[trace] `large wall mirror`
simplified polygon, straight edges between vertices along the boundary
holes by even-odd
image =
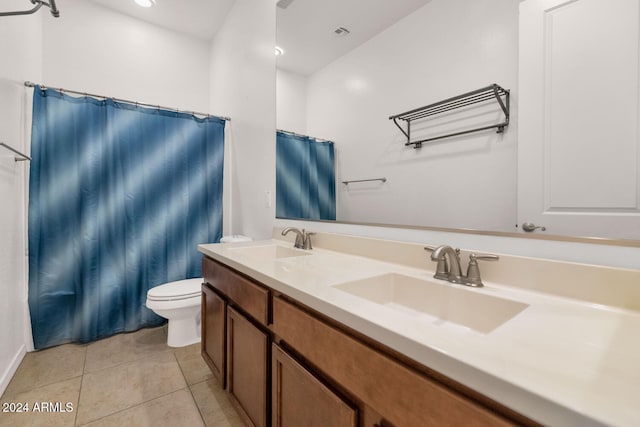
[[[323,0],[279,0],[277,10],[277,43],[282,52],[277,58],[277,129],[332,142],[334,147],[335,177],[335,217],[336,221],[524,233],[521,224],[526,221],[518,193],[519,166],[519,92],[519,2],[511,0],[486,0],[469,2],[464,0]],[[510,91],[510,123],[500,134],[494,129],[432,141],[417,148],[405,145],[407,138],[388,117],[482,88],[494,84]],[[503,111],[490,104],[479,106],[467,106],[455,112],[442,113],[437,121],[413,122],[411,132],[417,138],[452,132],[480,124],[498,122],[504,119]],[[607,229],[548,227],[548,234],[640,240],[640,232],[627,233],[629,226],[640,229],[638,218],[638,179],[635,175],[628,186],[629,200],[615,214],[623,213],[632,218],[623,230],[608,234]],[[560,45],[575,33],[571,19],[579,14],[598,16],[598,10],[584,11],[579,8],[594,3],[580,0],[571,8],[577,13],[553,16],[552,27]],[[581,203],[595,206],[594,213],[610,209],[591,200],[571,200],[572,204],[552,206],[552,213],[574,212]],[[569,183],[561,190],[572,195],[581,192],[579,180],[568,177]],[[628,157],[637,144],[637,137],[624,154]],[[625,170],[632,172],[637,170],[639,159]],[[545,177],[545,185],[552,186],[554,181]],[[559,48],[554,48],[550,54],[559,55]],[[595,151],[589,155],[597,159],[600,155]],[[558,168],[567,166],[561,162],[555,162]],[[570,58],[573,65],[581,60]]]

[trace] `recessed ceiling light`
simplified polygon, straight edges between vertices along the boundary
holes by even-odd
[[[155,5],[156,0],[134,0],[139,6],[147,8]]]
[[[281,56],[284,52],[285,51],[281,48],[277,46],[275,48],[275,56]]]

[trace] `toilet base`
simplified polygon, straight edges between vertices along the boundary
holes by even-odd
[[[188,318],[176,319],[170,319],[168,323],[168,332],[167,345],[170,347],[182,347],[201,342],[200,329],[200,313],[197,316]]]

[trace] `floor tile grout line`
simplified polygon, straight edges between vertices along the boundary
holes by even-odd
[[[93,371],[89,372],[86,372],[86,367],[88,351],[89,347],[93,344],[103,340],[100,340],[87,343],[69,342],[43,349],[27,353],[28,354],[35,354],[64,346],[70,346],[83,347],[85,352],[82,373],[78,375],[60,379],[33,387],[8,394],[6,393],[10,386],[11,380],[2,395],[0,395],[0,399],[5,400],[10,397],[14,397],[20,394],[29,392],[40,388],[76,378],[80,376],[83,376],[88,373],[91,374],[113,367],[140,360],[143,358],[174,350],[168,347],[168,348],[149,355],[141,356],[133,360],[123,362]],[[105,340],[125,334],[135,334],[145,330],[147,334],[155,329],[163,329],[165,337],[167,335],[163,325],[155,328],[143,328],[133,332],[122,332],[112,336],[102,339]],[[18,371],[24,360],[23,360],[14,374],[12,380],[18,375]]]
[[[135,358],[135,359],[123,361],[116,364],[105,367],[95,370],[89,372],[85,372],[82,374],[94,374],[102,371],[108,369],[114,368],[122,365],[139,361],[149,357],[153,357],[165,353],[167,353],[172,350],[170,348],[156,352],[146,355]]]
[[[183,366],[182,363],[186,363],[191,359],[192,355],[188,352],[182,353],[176,348],[165,347],[149,354],[138,356],[131,360],[124,361],[111,366],[105,367],[91,372],[87,372],[87,367],[89,363],[90,355],[89,347],[92,343],[86,344],[68,343],[63,345],[81,346],[83,358],[81,372],[81,374],[61,379],[16,392],[6,396],[2,396],[3,399],[10,398],[19,394],[26,393],[56,384],[72,380],[74,379],[79,380],[79,387],[77,393],[77,406],[75,411],[73,425],[78,426],[81,397],[83,393],[85,386],[84,382],[85,376],[101,372],[107,369],[111,369],[138,362],[148,359],[161,356],[169,352],[173,353],[173,360],[177,363],[179,370],[184,382],[184,386],[161,395],[146,400],[130,407],[119,410],[90,421],[84,422],[83,426],[89,423],[147,404],[152,401],[186,389],[189,393],[192,401],[196,408],[202,422],[206,425],[205,418],[201,408],[197,401],[193,391],[193,387],[204,382],[208,382],[210,378],[203,378],[190,384],[187,375],[189,365]],[[121,345],[127,346],[127,343],[118,343]],[[163,329],[165,337],[167,331]]]
[[[99,418],[91,420],[81,425],[85,425],[110,416],[145,404],[152,401],[184,389],[189,389],[189,385],[182,369],[173,349],[169,348],[168,349],[157,353],[152,354],[139,358],[134,361],[130,362],[126,362],[106,368],[104,368],[98,371],[90,372],[87,374],[92,374],[103,370],[117,367],[129,363],[138,362],[146,358],[157,356],[159,354],[166,353],[170,351],[172,352],[175,360],[180,370],[180,372],[185,383],[185,387],[170,391],[164,394],[141,402],[137,404],[105,415]],[[200,414],[199,407],[198,409]],[[192,392],[188,390],[190,393]],[[84,380],[84,374],[83,377]]]
[[[170,351],[174,350],[170,347],[166,346],[166,348],[150,354],[139,356],[132,360],[125,361],[109,366],[98,369],[90,372],[86,372],[86,360],[83,373],[87,373],[92,374],[107,369],[143,359],[147,357],[159,354]],[[144,334],[151,333],[155,330],[163,328],[162,326],[155,328],[144,328],[134,332],[130,332],[117,334],[106,338],[102,340],[94,341],[88,344],[87,345],[87,354],[88,352],[88,348],[92,345],[108,339],[114,339],[118,337],[122,337],[124,335],[141,333],[141,331],[144,331]],[[164,334],[166,339],[166,332],[165,334]]]
[[[85,351],[83,367],[82,372],[80,385],[78,393],[78,397],[77,406],[74,416],[74,426],[76,426],[77,425],[78,415],[80,408],[80,404],[84,379],[85,370],[86,366],[88,351],[89,346],[88,345],[85,347]]]
[[[189,384],[189,388],[193,388],[192,387],[208,381],[215,377],[210,376],[198,381],[193,383],[194,384]]]
[[[126,361],[89,372],[86,372],[87,362],[89,350],[89,346],[94,343],[89,343],[86,348],[85,357],[82,373],[82,379],[80,387],[80,393],[78,393],[78,407],[76,413],[76,418],[74,422],[74,426],[78,426],[78,414],[80,411],[80,394],[82,391],[82,384],[84,384],[84,379],[85,375],[91,375],[105,370],[123,366],[127,364],[139,362],[144,359],[157,356],[164,353],[173,352],[171,348],[165,348],[156,352],[135,358],[135,359]],[[88,424],[98,420],[138,406],[143,405],[153,400],[167,395],[183,389],[178,389],[154,398],[141,402],[136,405],[116,411],[99,418],[87,422],[81,425]],[[184,373],[180,372],[184,379]],[[176,361],[179,368],[180,363]],[[133,333],[138,333],[138,331],[134,331]],[[185,382],[186,384],[186,377]]]
[[[118,410],[95,419],[93,419],[81,425],[74,424],[78,427],[84,426],[120,413],[142,406],[148,403],[161,398],[165,397],[169,395],[183,390],[188,389],[188,385],[187,387],[178,389],[172,391],[156,397],[152,398],[129,407]]]
[[[187,390],[188,390],[191,397],[196,408],[197,409],[203,424],[203,425],[207,426],[203,415],[199,405],[194,396],[193,397],[193,392],[191,386],[189,383],[185,373],[176,353],[175,349],[174,348],[173,354],[176,361],[187,386]]]
[[[213,380],[218,386],[217,378],[211,377],[205,380],[200,381],[189,386],[190,391],[193,398],[196,404],[196,406],[201,415],[203,422],[207,425],[205,418],[200,406],[197,401],[194,394],[194,387],[203,383],[206,383]],[[241,419],[237,411],[231,403],[229,402],[233,415],[230,417],[220,406],[221,412],[218,413],[218,417],[223,416],[221,417],[228,421],[231,419],[236,419],[241,420]],[[222,391],[227,397],[227,393],[223,388]],[[245,425],[241,421],[241,425]]]
[[[79,410],[80,412],[80,407],[82,391],[84,380],[84,373],[81,377],[80,385],[78,393],[77,407],[76,408],[74,418],[74,424],[72,425],[76,426],[77,425]]]
[[[50,349],[56,348],[68,345],[72,345],[80,347],[85,347],[85,353],[86,351],[86,344],[70,343],[65,343],[59,345],[44,349],[36,351],[28,352],[20,363],[18,367],[14,373],[6,388],[0,397],[0,400],[4,400],[15,397],[21,394],[26,393],[48,386],[73,379],[83,375],[83,372],[82,374],[59,379],[30,388],[7,393],[7,391],[11,391],[10,386],[11,384],[18,375],[20,375],[20,369],[25,361],[27,355],[32,354],[36,354],[40,352],[44,352]]]
[[[204,425],[206,426],[206,423],[203,412],[202,412],[201,408],[196,399],[193,393],[193,390],[191,386],[188,386],[189,393],[199,414],[203,424]]]
[[[175,349],[172,349],[172,353],[177,364],[184,379],[185,379],[185,384],[186,382],[188,387],[188,384],[186,376],[181,364],[180,365],[180,360],[179,360],[177,355]]]
[[[38,390],[42,388],[51,386],[60,383],[72,380],[84,376],[81,374],[51,382],[27,389],[19,391],[16,393],[9,394],[0,396],[0,400],[5,401],[10,398],[14,398],[21,394],[27,393]]]

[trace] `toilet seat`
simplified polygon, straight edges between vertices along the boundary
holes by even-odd
[[[151,301],[176,301],[194,298],[200,298],[201,294],[201,285],[203,282],[203,278],[196,278],[172,282],[149,289],[147,293],[147,299]]]

